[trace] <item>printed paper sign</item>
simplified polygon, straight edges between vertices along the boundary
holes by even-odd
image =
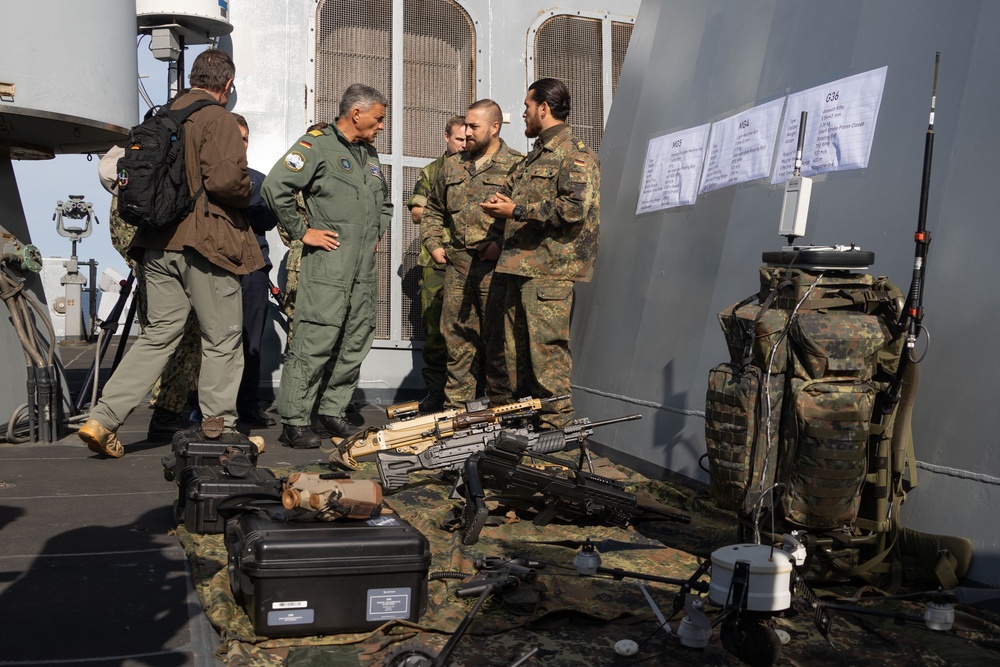
[[[712,124],[699,193],[703,193],[727,186],[767,177],[770,172],[776,137],[781,121],[781,112],[786,99],[782,98],[753,108]]]
[[[636,215],[678,206],[693,204],[696,197],[703,164],[710,125],[705,125],[655,138],[649,141]]]
[[[793,171],[801,113],[807,111],[806,128],[801,171],[802,176],[867,167],[885,82],[887,66],[787,96],[784,125],[779,140],[778,155],[772,177],[772,184],[784,183]]]

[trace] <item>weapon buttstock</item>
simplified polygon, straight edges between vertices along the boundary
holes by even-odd
[[[377,462],[379,473],[383,488],[387,492],[394,492],[409,482],[409,473],[421,467],[417,456],[392,452],[379,452],[377,456]]]

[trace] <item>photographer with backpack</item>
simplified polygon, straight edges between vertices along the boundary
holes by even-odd
[[[118,167],[119,209],[124,219],[138,227],[128,253],[142,265],[146,277],[149,323],[105,387],[103,395],[78,433],[91,451],[113,457],[122,457],[125,449],[115,433],[130,412],[142,401],[180,340],[189,311],[193,308],[201,325],[202,363],[199,379],[199,400],[206,437],[235,428],[236,398],[243,366],[241,277],[265,266],[259,246],[241,210],[250,203],[251,189],[245,149],[235,116],[224,108],[233,90],[235,66],[229,54],[210,48],[195,58],[190,75],[191,89],[132,131]],[[170,179],[172,165],[176,173],[178,159],[183,166],[184,180]]]

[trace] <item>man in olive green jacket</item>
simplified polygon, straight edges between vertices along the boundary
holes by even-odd
[[[591,280],[599,242],[600,197],[600,168],[597,156],[573,134],[566,122],[570,109],[570,93],[563,82],[548,77],[531,84],[524,102],[525,135],[536,140],[531,151],[509,176],[505,189],[482,204],[484,209],[494,217],[506,220],[502,252],[495,271],[507,276],[505,310],[505,355],[516,395],[543,398],[571,393],[572,362],[569,345],[574,282]],[[563,428],[574,418],[570,399],[545,404],[537,417],[542,428]]]
[[[353,84],[344,92],[335,124],[321,130],[314,130],[302,136],[267,174],[261,192],[285,233],[303,244],[292,340],[285,357],[278,397],[278,409],[283,425],[281,441],[295,448],[313,448],[322,444],[318,432],[343,439],[358,431],[344,416],[357,384],[361,365],[373,342],[377,299],[376,249],[379,239],[391,222],[392,203],[373,142],[384,126],[386,99],[378,90],[361,84]],[[331,375],[319,398],[317,430],[311,428],[311,415],[325,368]],[[296,192],[305,192],[308,227],[296,209]]]
[[[190,192],[201,192],[192,211],[175,227],[156,230],[138,228],[128,254],[142,264],[148,300],[148,324],[104,389],[103,396],[78,434],[92,451],[113,457],[121,457],[125,451],[115,432],[153,385],[179,342],[190,310],[197,314],[202,335],[202,362],[199,380],[199,398],[206,435],[234,428],[236,419],[236,398],[243,365],[242,342],[242,301],[239,277],[264,267],[260,248],[241,211],[250,203],[251,189],[245,149],[235,117],[226,108],[236,71],[230,55],[212,48],[197,56],[190,74],[191,90],[177,98],[170,106],[181,109],[206,97],[216,102],[195,112],[184,122],[185,164]]]

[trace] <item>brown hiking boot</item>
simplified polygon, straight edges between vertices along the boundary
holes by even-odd
[[[114,458],[121,458],[124,454],[124,448],[115,431],[110,431],[95,419],[89,419],[80,429],[78,434],[91,451]]]

